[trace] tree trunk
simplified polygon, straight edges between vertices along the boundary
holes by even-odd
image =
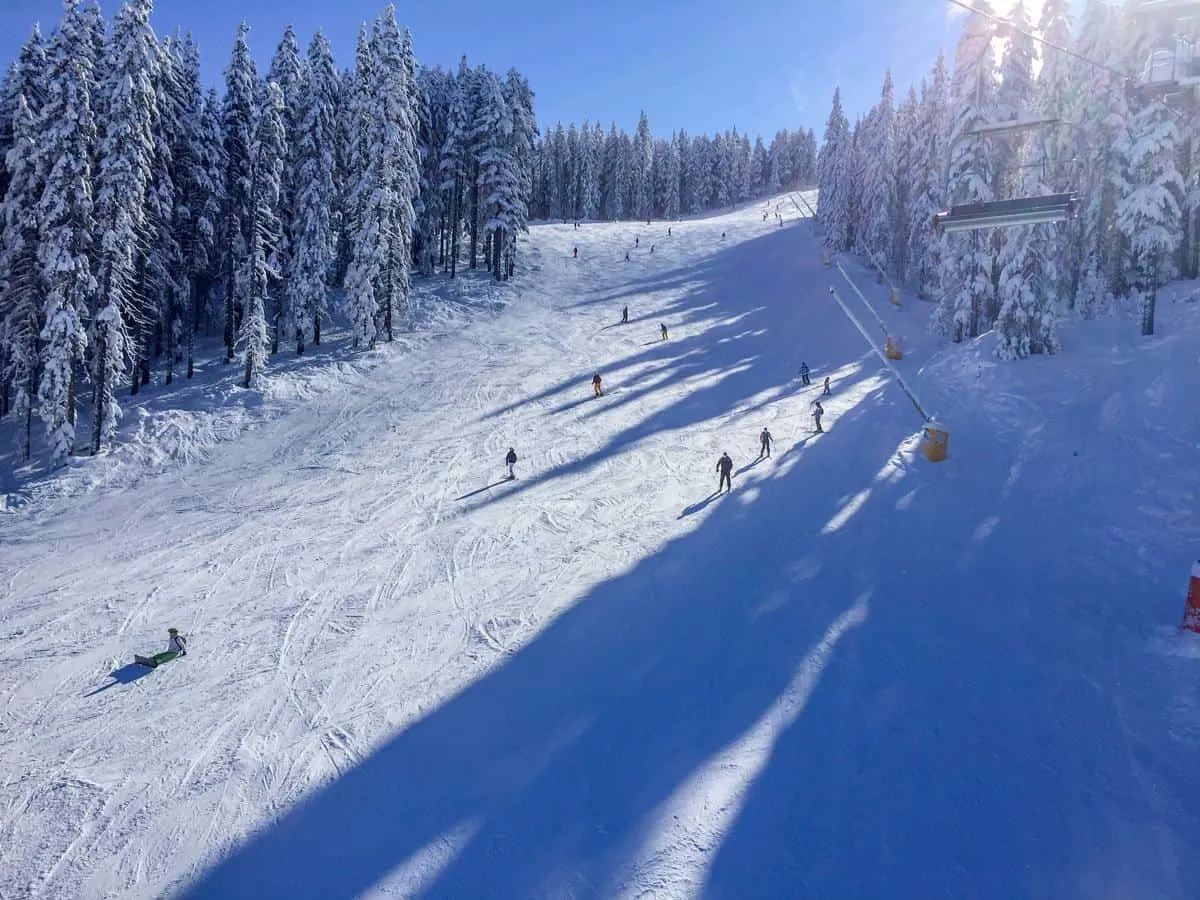
[[[91,447],[91,455],[95,455],[100,449],[102,437],[108,372],[107,367],[107,350],[105,338],[102,333],[97,335],[96,357],[98,378],[94,387],[93,423]]]
[[[184,316],[185,328],[186,377],[190,380],[194,374],[194,356],[195,334],[198,324],[198,278],[190,278],[189,283],[189,301],[190,307],[189,314]]]

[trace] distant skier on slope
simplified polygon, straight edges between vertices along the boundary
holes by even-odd
[[[770,457],[771,446],[773,438],[768,429],[765,426],[760,435],[760,451],[759,458]]]
[[[718,492],[719,494],[724,486],[726,492],[731,491],[731,478],[733,462],[726,451],[719,459],[716,468],[720,475]]]
[[[824,379],[822,396],[831,395],[830,377],[826,376]]]
[[[671,237],[672,235],[672,230],[670,226],[669,225],[668,232],[668,237]]]
[[[660,327],[661,339],[664,341],[668,340],[668,330],[665,323],[660,323]]]
[[[824,432],[821,421],[824,411],[820,402],[816,401],[814,404],[814,409],[812,414],[815,426],[815,432],[819,434]]]
[[[628,305],[624,305],[622,312],[621,323],[623,324],[627,324],[629,320],[628,317]]]
[[[652,256],[655,250],[655,246],[656,245],[652,244],[650,250]]]
[[[603,396],[602,381],[600,374],[596,373],[592,379],[592,383],[594,390],[594,396],[599,397]]]
[[[625,261],[630,261],[630,255],[628,251],[627,251],[625,255]]]
[[[577,258],[578,256],[578,250],[577,246],[573,248],[573,258]]]
[[[515,478],[515,465],[517,461],[517,456],[514,448],[510,447],[505,458],[505,462],[507,467],[508,479],[513,481]]]
[[[803,385],[810,385],[810,370],[806,362],[802,361],[799,372]]]

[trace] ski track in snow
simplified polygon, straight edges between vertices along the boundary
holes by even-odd
[[[274,384],[269,415],[204,419],[166,412],[138,427],[182,434],[178,459],[104,456],[29,494],[0,525],[0,897],[501,897],[1197,897],[1200,790],[1187,762],[1200,745],[1199,651],[1165,628],[1181,610],[1186,571],[1200,538],[1195,346],[1200,318],[1190,306],[1162,310],[1167,333],[1147,347],[1114,330],[1111,346],[1077,326],[1062,358],[996,366],[987,340],[945,351],[925,338],[926,305],[894,309],[862,266],[845,262],[908,349],[904,374],[952,429],[951,459],[937,468],[918,458],[912,409],[826,293],[834,278],[787,196],[711,219],[672,223],[535,226],[525,253],[529,271],[505,289],[467,282],[501,312],[459,314],[360,363],[333,362]],[[132,654],[159,650],[169,624],[189,635],[189,656],[150,672],[131,666]],[[715,499],[715,459],[725,449],[735,458],[734,493]],[[834,376],[822,435],[812,435],[810,412],[825,374]],[[186,429],[232,433],[194,453]],[[771,460],[754,461],[762,425],[777,438]],[[517,481],[501,480],[508,446],[518,449]],[[814,368],[811,389],[794,378],[802,357]],[[591,372],[604,375],[605,399],[591,399]]]

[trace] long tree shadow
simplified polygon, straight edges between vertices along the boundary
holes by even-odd
[[[760,483],[770,489],[737,491],[707,510],[697,526],[627,572],[591,589],[523,648],[448,702],[382,744],[366,759],[249,839],[190,887],[189,897],[255,897],[286,891],[293,897],[347,898],[393,879],[413,896],[602,896],[634,857],[661,804],[770,707],[815,644],[875,580],[876,566],[863,540],[870,518],[846,512],[848,498],[859,497],[913,426],[910,409],[888,403],[869,416],[853,417],[802,454],[781,460]],[[698,335],[667,345],[690,373],[722,376],[669,396],[667,405],[624,427],[603,451],[533,479],[539,482],[585,468],[656,430],[681,428],[727,414],[776,382],[770,367],[751,364],[813,324],[811,313],[780,310],[773,330],[714,324],[707,339]],[[746,315],[737,297],[783,295],[797,273],[794,267],[746,278],[730,267],[723,282],[680,302],[707,305],[724,293],[730,318]],[[861,352],[849,330],[824,344],[832,361],[843,364]],[[841,326],[840,314],[822,306],[825,324]],[[899,487],[890,482],[877,488],[874,504]],[[647,390],[668,390],[677,370]]]
[[[727,497],[694,529],[623,575],[596,587],[489,675],[379,747],[367,759],[268,826],[194,883],[186,896],[234,898],[286,892],[293,897],[349,898],[398,877],[409,894],[434,897],[604,896],[634,856],[659,807],[705,762],[755,721],[784,688],[812,646],[875,579],[876,569],[862,545],[867,519],[861,515],[836,532],[821,529],[880,470],[910,426],[907,411],[891,408],[847,425],[834,443],[817,444],[802,464],[776,471],[770,491]],[[437,866],[422,861],[430,851],[444,861]]]

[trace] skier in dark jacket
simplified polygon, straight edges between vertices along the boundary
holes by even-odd
[[[818,400],[814,405],[814,409],[812,414],[815,425],[815,432],[819,434],[824,432],[821,421],[824,411],[822,406]]]
[[[668,330],[665,323],[660,323],[660,327],[661,339],[664,341],[668,340]]]
[[[628,307],[627,305],[623,307],[622,314],[621,323],[628,323]]]
[[[799,372],[803,385],[810,385],[810,370],[806,362],[802,361]]]
[[[517,456],[514,448],[510,447],[505,458],[505,462],[507,466],[508,478],[510,480],[515,480],[515,470],[514,468],[517,461]]]
[[[597,372],[592,379],[592,383],[594,390],[594,395],[597,397],[603,396],[602,384],[602,380],[600,375]]]
[[[831,395],[831,381],[829,376],[826,376],[824,379],[822,395]]]
[[[574,246],[573,251],[573,258],[577,258],[578,256],[578,248]]]
[[[718,492],[719,494],[723,486],[726,492],[731,491],[731,478],[733,462],[726,451],[719,459],[716,468],[720,475]]]
[[[760,458],[764,457],[769,458],[773,437],[765,426],[760,435]]]

